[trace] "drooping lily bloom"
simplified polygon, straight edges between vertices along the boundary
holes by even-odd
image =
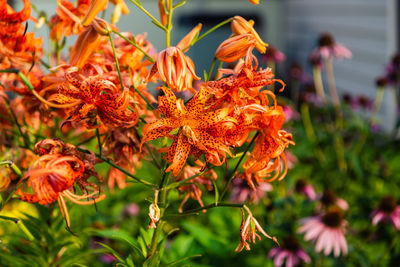
[[[302,226],[298,230],[299,233],[305,233],[304,239],[307,241],[311,240],[316,244],[315,251],[318,253],[323,251],[324,255],[329,255],[333,251],[334,257],[339,257],[340,253],[346,256],[347,252],[347,243],[345,237],[347,221],[344,220],[342,212],[338,209],[330,209],[327,213],[322,216],[318,216],[301,219]]]
[[[389,195],[381,200],[377,209],[374,210],[371,215],[373,225],[377,225],[379,222],[384,221],[390,221],[393,225],[396,230],[400,230],[400,205],[397,205],[396,201],[393,197]]]
[[[17,12],[9,5],[8,5],[6,0],[1,0],[0,3],[0,69],[16,68],[26,73],[32,66],[33,62],[38,61],[42,53],[42,39],[35,39],[34,33],[27,33],[26,30],[27,25],[23,24],[30,18],[31,10],[31,4],[29,0],[23,0],[24,6],[21,11]],[[6,79],[16,75],[3,73],[0,76],[1,79],[3,75]]]
[[[269,258],[274,258],[274,266],[277,267],[283,266],[286,258],[286,267],[293,267],[297,265],[303,261],[306,263],[310,263],[311,259],[307,254],[301,247],[296,237],[291,235],[290,236],[286,236],[283,240],[281,247],[276,247],[271,249],[268,255]]]
[[[78,122],[83,121],[86,127],[91,128],[98,127],[98,118],[106,125],[113,127],[131,127],[137,123],[138,115],[134,108],[128,109],[131,101],[131,97],[128,89],[124,88],[123,92],[113,82],[101,78],[101,76],[91,76],[81,80],[81,75],[76,68],[72,67],[65,72],[66,81],[58,87],[58,94],[52,96],[52,99],[62,104],[69,103],[76,103],[71,112],[69,117],[65,122]]]
[[[148,79],[150,79],[153,75],[157,73],[162,81],[168,84],[169,87],[178,92],[188,89],[192,89],[192,83],[193,79],[199,80],[200,78],[195,73],[194,65],[191,59],[185,55],[183,53],[179,48],[172,46],[167,48],[159,53],[156,63],[153,66],[150,72]]]
[[[255,147],[243,166],[246,172],[251,173],[257,173],[258,176],[263,177],[269,177],[271,173],[276,172],[273,176],[264,181],[270,182],[276,180],[276,179],[281,180],[285,177],[288,169],[286,155],[285,157],[284,150],[290,145],[296,144],[292,140],[292,135],[283,130],[278,131],[267,129],[258,136],[255,142]],[[282,169],[282,160],[284,166]],[[271,160],[275,160],[272,163]]]
[[[215,57],[219,60],[223,62],[227,62],[228,63],[236,61],[247,56],[251,50],[255,47],[256,39],[250,34],[243,34],[231,37],[221,43],[217,49],[215,53]]]
[[[142,143],[165,136],[171,137],[174,141],[170,147],[165,157],[168,162],[172,163],[166,171],[172,171],[174,176],[178,175],[190,154],[194,155],[196,159],[201,155],[205,154],[206,162],[216,165],[220,165],[224,162],[226,153],[230,154],[229,147],[225,142],[224,135],[225,131],[222,124],[226,122],[235,123],[233,119],[227,116],[229,112],[228,108],[212,110],[206,108],[206,102],[209,96],[203,87],[185,106],[182,99],[177,99],[173,92],[168,88],[162,86],[165,96],[159,97],[159,106],[158,110],[165,115],[165,117],[148,124],[143,127],[143,136]],[[177,134],[172,136],[168,134],[174,130],[178,130]]]
[[[276,82],[280,83],[282,87],[280,91],[284,90],[285,85],[284,82],[279,79],[275,79],[271,69],[269,68],[257,70],[258,64],[257,60],[255,60],[256,63],[253,68],[252,63],[254,58],[253,54],[248,53],[245,62],[236,69],[234,73],[231,71],[222,70],[222,73],[227,72],[230,76],[214,81],[210,81],[204,84],[205,88],[211,93],[213,94],[219,103],[231,103],[240,106],[244,106],[255,103],[260,104],[264,106],[268,106],[268,96],[274,100],[274,105],[276,105],[275,94],[269,90],[260,90],[265,86],[273,84]]]
[[[76,34],[80,34],[84,29],[83,24],[82,26],[81,21],[85,15],[89,7],[90,0],[78,0],[75,7],[70,1],[66,0],[58,0],[57,3],[56,15],[51,18],[49,23],[50,29],[50,39],[60,41],[63,35],[67,37]]]
[[[87,160],[79,154],[74,146],[67,144],[55,139],[45,139],[35,145],[35,152],[41,156],[31,165],[29,170],[21,179],[19,183],[27,179],[27,186],[30,187],[33,193],[28,193],[19,188],[15,193],[21,200],[33,203],[38,203],[42,205],[47,205],[57,200],[63,216],[66,220],[68,228],[70,226],[70,222],[67,207],[63,197],[66,197],[76,204],[83,205],[90,205],[105,198],[105,195],[100,195],[100,190],[96,184],[87,182],[88,175],[93,174],[94,169],[92,170]],[[85,193],[82,195],[75,195],[73,188],[76,183]],[[91,199],[91,200],[84,201],[83,199]]]
[[[260,235],[256,233],[258,231],[263,235],[268,238],[273,240],[277,243],[278,243],[276,238],[269,235],[264,231],[258,222],[253,216],[250,210],[246,207],[245,207],[248,214],[247,218],[245,220],[245,213],[243,209],[241,209],[242,215],[242,223],[240,229],[240,240],[238,245],[235,251],[237,253],[241,251],[242,251],[244,247],[246,250],[250,250],[250,244],[246,242],[248,241],[252,241],[254,245],[257,239],[257,237],[260,241],[261,239]]]
[[[255,46],[257,50],[261,53],[265,53],[266,52],[266,48],[268,44],[262,41],[262,40],[258,34],[253,27],[254,26],[242,17],[240,16],[235,16],[232,21],[231,24],[231,28],[234,35],[250,34],[255,38],[256,42]]]
[[[202,185],[209,191],[213,190],[213,185],[211,179],[216,180],[218,175],[213,170],[209,170],[187,182],[187,185],[185,185],[178,187],[178,191],[186,193],[181,203],[179,208],[179,212],[183,212],[183,207],[189,198],[190,197],[198,202],[202,208],[204,205],[201,197],[202,195],[202,191],[200,185]],[[203,166],[194,166],[186,165],[181,173],[177,178],[176,181],[181,181],[189,178],[201,172]],[[200,161],[195,162],[202,165]]]
[[[147,151],[142,151],[142,153],[139,152],[140,144],[140,138],[138,133],[135,128],[112,128],[108,130],[108,137],[105,142],[104,149],[104,155],[113,156],[115,163],[127,170],[131,173],[134,174],[137,167],[140,167],[142,158],[144,157]],[[122,172],[114,168],[110,168],[108,180],[108,187],[112,190],[114,187],[116,181],[118,186],[121,189],[126,187],[125,176]]]

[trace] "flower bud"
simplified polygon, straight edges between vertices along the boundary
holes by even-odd
[[[178,48],[172,46],[160,52],[156,62],[153,66],[147,79],[150,79],[157,71],[159,75],[161,80],[167,83],[169,87],[179,92],[189,88],[191,85],[193,79],[200,79],[200,77],[196,76],[193,63],[190,58],[184,55],[182,51]]]
[[[255,38],[250,34],[244,34],[235,36],[229,38],[220,44],[216,51],[215,56],[220,61],[229,63],[240,59],[246,56],[249,50],[253,49],[256,43]]]
[[[95,17],[92,22],[92,24],[91,24],[98,34],[99,33],[100,35],[104,35],[107,36],[111,31],[112,33],[112,29],[108,22],[103,19],[96,17]]]
[[[156,202],[156,201],[150,205],[149,210],[149,214],[148,214],[150,218],[151,222],[150,221],[149,229],[152,228],[156,228],[156,223],[159,221],[160,217],[160,210]]]
[[[184,37],[181,40],[177,45],[178,48],[182,50],[183,50],[188,47],[192,42],[194,39],[198,34],[202,27],[202,24],[200,23],[195,27]]]
[[[266,48],[268,44],[262,41],[262,40],[251,24],[242,17],[238,16],[235,16],[231,24],[231,27],[232,31],[235,35],[250,34],[254,37],[256,41],[256,45],[255,46],[257,50],[261,53],[265,53],[266,52]]]
[[[168,19],[165,9],[165,0],[160,0],[158,1],[158,5],[160,16],[161,24],[164,26],[168,25],[167,24]]]
[[[259,4],[259,0],[248,0],[249,2],[255,5],[258,5]]]

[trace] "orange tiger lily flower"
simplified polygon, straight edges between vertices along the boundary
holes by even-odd
[[[77,68],[71,68],[64,73],[66,81],[58,87],[58,94],[53,95],[50,100],[54,100],[62,104],[71,103],[77,103],[66,122],[75,121],[83,121],[88,128],[93,128],[98,126],[98,117],[106,126],[117,127],[131,127],[137,123],[138,115],[136,110],[130,111],[128,107],[131,101],[131,97],[128,89],[124,89],[122,93],[114,83],[108,80],[102,79],[101,76],[90,76],[82,81],[76,77],[77,73]]]
[[[276,82],[280,83],[282,87],[280,91],[284,90],[285,84],[281,79],[275,79],[271,69],[269,68],[257,70],[257,63],[254,68],[245,63],[243,63],[237,73],[232,73],[233,75],[215,81],[211,81],[204,83],[205,88],[211,93],[214,94],[217,100],[215,104],[226,102],[232,102],[240,106],[244,106],[249,103],[258,103],[264,105],[268,105],[268,96],[272,98],[274,102],[274,106],[276,106],[276,98],[274,93],[269,90],[260,91],[262,87],[273,84]],[[250,62],[252,61],[248,60],[246,61]]]
[[[255,47],[256,43],[256,39],[250,34],[243,34],[235,36],[229,38],[222,43],[220,45],[217,49],[215,53],[215,57],[221,61],[229,63],[240,59],[247,56],[249,52]]]
[[[149,79],[156,73],[158,73],[161,80],[168,84],[169,88],[170,87],[178,92],[188,89],[192,89],[192,83],[191,85],[193,79],[199,80],[200,78],[195,73],[194,65],[191,59],[185,55],[183,53],[179,48],[172,46],[164,50],[159,53],[156,62],[153,66],[147,79]]]
[[[102,37],[100,33],[96,29],[93,25],[90,25],[79,35],[74,47],[72,50],[70,60],[70,64],[79,68],[83,67],[87,60],[93,52],[100,44]]]
[[[246,34],[250,34],[254,37],[256,41],[256,45],[255,46],[257,50],[261,53],[265,53],[266,52],[266,48],[268,44],[262,41],[262,40],[251,24],[241,16],[235,16],[231,24],[231,28],[233,33],[236,35]]]
[[[87,26],[90,24],[91,24],[92,20],[96,17],[98,13],[107,8],[108,2],[108,0],[92,0],[85,16],[82,21],[82,25]]]
[[[174,141],[164,158],[171,164],[166,171],[172,171],[173,175],[177,176],[184,165],[189,154],[193,154],[197,159],[201,154],[205,154],[207,162],[216,165],[221,165],[224,161],[225,157],[225,153],[231,154],[229,150],[229,146],[225,144],[224,133],[221,131],[223,122],[234,121],[234,119],[227,116],[229,112],[229,108],[214,110],[206,109],[206,102],[208,95],[204,89],[201,89],[185,106],[182,99],[177,99],[173,92],[169,88],[163,87],[164,96],[159,97],[159,106],[158,110],[165,115],[165,117],[147,124],[143,127],[143,136],[142,143],[165,136],[171,137]],[[174,130],[178,130],[177,135],[171,136],[169,133]]]
[[[46,139],[35,145],[35,151],[41,155],[32,165],[27,173],[21,178],[20,183],[27,179],[27,186],[32,188],[33,193],[25,193],[20,187],[15,193],[21,200],[33,203],[38,203],[42,205],[46,205],[58,200],[62,215],[66,220],[68,228],[70,226],[70,222],[67,207],[63,197],[66,197],[76,204],[83,205],[90,205],[105,198],[105,195],[100,195],[100,192],[95,184],[89,183],[85,180],[84,176],[89,166],[76,156],[70,153],[77,153],[75,147],[54,139]],[[82,195],[76,195],[73,191],[73,187],[75,183],[87,192]],[[83,199],[93,198],[84,202]]]
[[[255,147],[245,163],[242,165],[246,173],[256,173],[255,175],[261,180],[262,178],[269,177],[271,173],[275,172],[274,176],[263,181],[270,182],[276,180],[276,179],[281,180],[286,176],[287,170],[287,161],[284,152],[289,145],[296,145],[292,140],[292,135],[283,130],[275,131],[277,130],[269,129],[263,132],[257,137]],[[282,164],[284,164],[284,168],[282,170]]]

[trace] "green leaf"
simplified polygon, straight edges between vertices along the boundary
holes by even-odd
[[[134,267],[135,266],[132,258],[132,255],[131,254],[127,257],[126,262],[129,267]]]
[[[148,267],[159,266],[160,260],[160,256],[158,252],[157,252],[150,257],[143,263],[143,267]]]
[[[117,251],[114,250],[114,249],[107,245],[103,243],[99,242],[96,242],[105,248],[117,258],[120,262],[125,264],[125,260],[119,255]]]
[[[194,258],[203,256],[200,254],[195,254],[197,255],[193,255],[185,257],[181,259],[179,259],[167,264],[166,266],[173,266],[179,263],[181,263],[188,260]]]
[[[217,185],[215,180],[211,178],[209,179],[212,181],[214,188],[215,193],[215,197],[214,199],[215,203],[218,203],[219,197],[219,193]]]
[[[206,82],[208,79],[208,74],[205,70],[203,71],[204,79]]]

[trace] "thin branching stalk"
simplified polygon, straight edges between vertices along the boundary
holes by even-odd
[[[96,135],[99,148],[99,154],[101,158],[102,156],[102,144],[99,131],[97,127],[95,130]]]
[[[232,17],[228,19],[227,19],[213,27],[203,34],[201,35],[192,42],[189,46],[184,49],[184,51],[186,51],[196,43],[214,31],[223,26],[226,24],[230,23],[233,19]]]
[[[258,130],[257,132],[254,136],[251,141],[248,145],[237,163],[232,172],[229,173],[229,179],[224,188],[219,199],[220,202],[223,198],[229,187],[229,186],[233,179],[236,172],[240,165],[242,161],[253,144],[260,133]]]
[[[216,202],[205,206],[194,209],[188,210],[178,214],[168,214],[164,216],[167,217],[185,216],[189,215],[198,214],[204,210],[210,209],[218,207],[225,207],[238,208],[242,208],[246,205],[242,204],[228,203],[225,203]]]
[[[117,31],[113,30],[113,33],[117,34],[119,36],[132,45],[145,55],[153,64],[157,61],[156,60],[146,52],[139,46],[134,42],[130,40]]]
[[[152,19],[154,24],[159,27],[165,31],[167,31],[167,28],[160,23],[152,14],[151,16],[151,13],[146,10],[140,3],[135,0],[129,0],[134,4],[140,9],[149,17]]]
[[[111,32],[110,31],[108,35],[109,39],[112,49],[116,65],[116,67],[119,77],[120,84],[121,86],[121,90],[124,91],[123,81],[122,78],[119,64],[118,59],[117,57],[115,48],[114,43],[113,41]]]

